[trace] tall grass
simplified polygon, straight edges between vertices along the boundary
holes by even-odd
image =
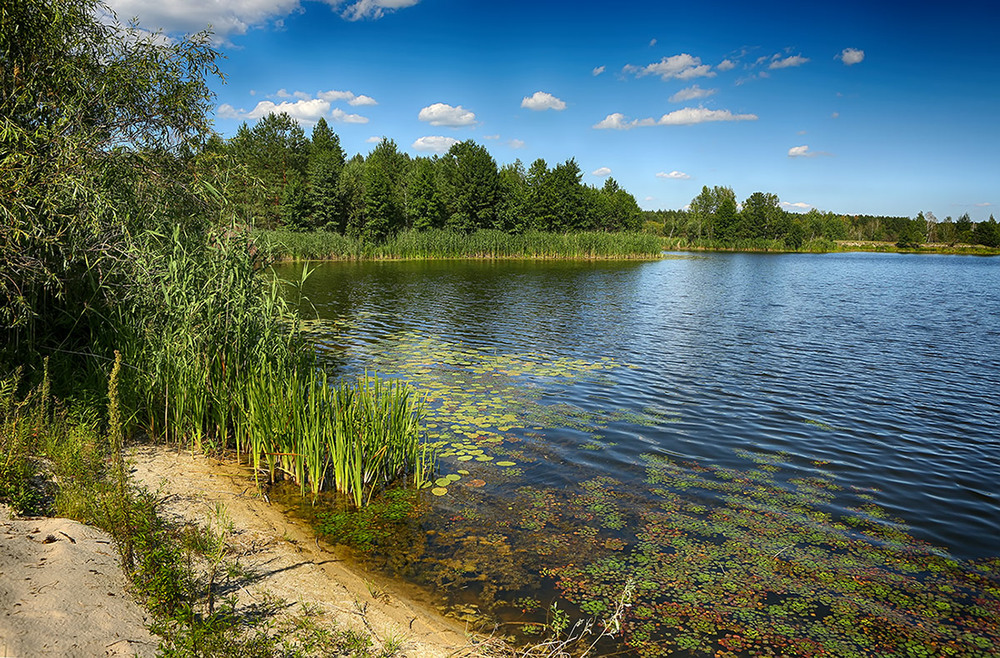
[[[635,232],[606,233],[598,232],[559,233],[531,231],[520,234],[509,234],[501,231],[484,229],[468,234],[442,229],[424,231],[404,231],[381,243],[367,243],[327,231],[299,232],[283,230],[258,232],[257,237],[273,257],[300,260],[425,259],[466,258],[502,259],[513,258],[538,259],[645,259],[658,257],[662,250],[659,238],[649,233]]]
[[[367,503],[375,491],[396,480],[411,480],[415,486],[423,486],[432,467],[433,453],[420,442],[419,405],[407,387],[399,382],[384,383],[376,376],[362,376],[355,382],[330,383],[325,373],[303,377],[297,371],[262,368],[248,381],[243,409],[243,421],[238,430],[236,444],[238,453],[253,465],[255,473],[267,472],[269,477],[284,476],[298,483],[303,493],[318,494],[321,490],[331,488],[347,496],[359,507]]]
[[[266,263],[248,235],[229,232],[192,233],[176,228],[169,234],[148,232],[126,261],[142,284],[129,289],[128,300],[113,319],[117,329],[111,336],[122,348],[123,362],[132,367],[121,370],[120,395],[138,418],[140,431],[199,450],[233,448],[259,472],[267,471],[270,480],[287,476],[313,495],[326,488],[334,488],[361,506],[377,488],[399,478],[422,484],[429,462],[420,443],[419,408],[404,385],[384,385],[375,377],[336,385],[314,367],[314,355],[299,331],[296,293],[310,273],[304,268],[300,280],[289,285],[263,273]]]

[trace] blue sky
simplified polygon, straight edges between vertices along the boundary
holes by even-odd
[[[137,16],[142,27],[180,34],[213,25],[227,81],[211,83],[217,95],[216,129],[226,137],[271,109],[289,111],[308,131],[321,115],[330,122],[349,155],[370,152],[376,139],[386,136],[412,155],[434,155],[456,140],[473,139],[486,146],[500,164],[544,158],[551,165],[576,157],[588,184],[600,185],[611,174],[647,209],[684,207],[706,185],[730,185],[740,200],[757,191],[776,192],[788,209],[903,215],[932,211],[939,219],[967,212],[977,221],[1000,212],[1000,3],[955,1],[949,3],[875,2],[785,3],[761,1],[700,3],[424,0],[110,0],[121,19]]]

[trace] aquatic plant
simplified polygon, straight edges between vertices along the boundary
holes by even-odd
[[[559,233],[534,231],[513,235],[501,231],[484,229],[469,233],[434,229],[425,231],[404,231],[382,243],[376,244],[346,237],[329,231],[303,232],[285,230],[257,232],[257,237],[275,256],[303,260],[335,259],[340,260],[474,258],[497,259],[505,258],[542,259],[611,259],[658,258],[662,251],[658,236],[640,232],[589,232]]]
[[[328,485],[349,497],[357,507],[363,506],[377,490],[396,480],[411,481],[416,488],[424,485],[433,465],[433,449],[420,442],[420,409],[410,390],[400,382],[385,383],[376,376],[361,376],[354,382],[331,383],[325,372],[274,369],[264,366],[247,382],[241,408],[243,416],[237,427],[236,450],[252,464],[256,473],[266,470],[272,482],[279,473],[295,481],[304,493],[308,492],[315,496]]]

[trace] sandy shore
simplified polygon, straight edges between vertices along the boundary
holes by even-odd
[[[12,519],[9,508],[0,505],[0,656],[7,658],[28,658],[38,656],[59,656],[87,658],[102,656],[154,656],[159,642],[146,628],[147,616],[145,610],[129,596],[116,551],[108,535],[99,530],[67,519],[51,518]]]
[[[219,522],[219,508],[230,525],[228,561],[235,561],[248,576],[227,582],[225,596],[236,596],[238,609],[247,609],[266,600],[282,600],[279,614],[295,615],[306,609],[318,625],[366,632],[378,644],[403,640],[401,655],[415,658],[476,655],[474,639],[459,622],[443,617],[416,590],[352,568],[316,540],[308,527],[288,517],[259,494],[246,468],[210,457],[159,446],[142,446],[130,452],[133,480],[162,499],[157,509],[174,523],[204,526]],[[6,509],[0,511],[0,658],[36,656],[154,656],[159,641],[146,630],[147,614],[128,594],[111,538],[96,529],[63,519],[11,519]]]

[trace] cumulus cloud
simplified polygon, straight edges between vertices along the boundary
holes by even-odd
[[[804,212],[809,210],[814,207],[810,204],[802,202],[780,202],[780,206],[788,210],[800,212]]]
[[[365,140],[367,144],[368,143],[376,144],[382,142],[385,138],[382,136],[371,136]]]
[[[355,124],[365,124],[369,122],[368,118],[361,115],[348,113],[338,108],[334,108],[331,113],[331,117],[334,121]]]
[[[417,118],[421,121],[427,122],[434,126],[442,126],[453,127],[470,126],[476,124],[476,117],[474,113],[465,109],[460,106],[454,107],[444,103],[435,103],[420,110]]]
[[[236,119],[244,118],[245,113],[242,113],[231,105],[223,103],[216,109],[216,115],[221,118]]]
[[[683,102],[696,99],[708,97],[716,93],[718,89],[703,89],[696,84],[680,90],[674,94],[669,99],[670,102]]]
[[[700,77],[713,77],[717,74],[711,70],[711,66],[703,64],[699,58],[685,53],[662,58],[660,62],[655,62],[644,67],[632,65],[627,65],[623,68],[624,72],[634,74],[637,78],[649,75],[659,75],[663,80],[678,79],[685,80]]]
[[[668,173],[662,172],[658,172],[656,175],[657,178],[672,180],[687,180],[691,178],[689,174],[679,171],[675,170]]]
[[[736,63],[728,59],[725,59],[716,66],[716,69],[719,71],[725,72],[736,68]]]
[[[167,2],[151,2],[147,0],[108,0],[108,5],[120,19],[127,20],[137,16],[144,29],[161,30],[169,34],[198,32],[210,26],[218,42],[228,42],[232,36],[245,34],[250,29],[271,25],[278,29],[283,29],[285,16],[304,11],[300,0],[214,0],[210,2],[203,0],[171,0]],[[347,20],[377,19],[390,12],[416,5],[420,0],[323,0],[335,11]]]
[[[172,0],[168,2],[150,2],[146,0],[109,0],[108,5],[123,21],[137,16],[141,25],[146,29],[157,30],[161,29],[168,33],[192,33],[206,29],[210,25],[217,38],[224,41],[232,35],[245,34],[249,29],[261,26],[292,13],[301,11],[299,0],[217,0],[211,3],[200,0]]]
[[[800,55],[795,55],[783,58],[778,55],[774,55],[768,67],[770,69],[780,69],[800,66],[810,61],[809,59]]]
[[[512,139],[507,142],[508,146],[513,149],[522,149],[525,145],[525,141],[518,139]]]
[[[452,146],[460,141],[452,137],[440,136],[425,136],[419,138],[412,144],[412,148],[421,151],[435,152],[442,153],[447,152]]]
[[[227,118],[252,119],[256,120],[273,113],[286,113],[300,123],[311,125],[315,123],[330,110],[330,103],[321,99],[304,99],[295,101],[285,101],[277,104],[271,101],[261,101],[249,112],[233,109],[232,106],[227,106]],[[220,105],[219,113],[224,109]]]
[[[344,100],[352,101],[360,98],[368,100],[360,104],[369,105],[375,101],[366,96],[357,97],[351,92],[333,91],[321,92],[314,98],[303,92],[298,91],[291,93],[282,87],[272,97],[282,99],[297,99],[295,100],[284,100],[278,103],[270,100],[260,101],[251,111],[236,108],[229,104],[221,104],[215,112],[219,118],[252,120],[260,119],[269,114],[286,113],[302,125],[312,126],[322,117],[328,117],[335,121],[359,124],[369,123],[369,118],[356,114],[350,114],[339,108],[331,108],[333,102]]]
[[[756,114],[734,114],[728,110],[711,110],[704,108],[684,108],[664,115],[657,119],[649,118],[629,120],[622,113],[613,113],[592,127],[596,129],[604,129],[627,130],[638,127],[645,127],[659,125],[691,125],[701,123],[714,122],[751,121],[759,119]]]
[[[592,75],[594,76],[598,76],[605,72],[606,68],[606,66],[602,65],[601,66],[595,67],[592,71]]]
[[[865,59],[865,54],[863,50],[852,48],[845,48],[838,57],[845,65],[850,66],[861,62]]]
[[[344,5],[347,5],[341,14],[343,18],[354,21],[365,19],[377,20],[389,12],[416,5],[420,0],[359,0],[355,2],[345,2],[341,0],[324,0],[334,8]]]
[[[371,106],[379,104],[374,98],[366,95],[355,95],[352,91],[332,90],[318,92],[317,97],[332,103],[335,102],[346,101],[349,105],[356,106]]]
[[[560,99],[546,92],[540,91],[536,91],[533,95],[524,97],[521,104],[522,108],[530,109],[534,111],[543,111],[548,110],[563,111],[566,107],[566,103]]]
[[[787,155],[792,158],[799,157],[807,157],[830,156],[830,153],[821,151],[810,151],[808,145],[803,145],[790,148]]]
[[[488,140],[496,140],[500,139],[500,134],[493,134],[491,135],[485,135],[484,134],[483,139]]]
[[[601,167],[590,173],[594,176],[599,177],[604,177],[609,175],[613,172],[610,168],[606,167]]]

